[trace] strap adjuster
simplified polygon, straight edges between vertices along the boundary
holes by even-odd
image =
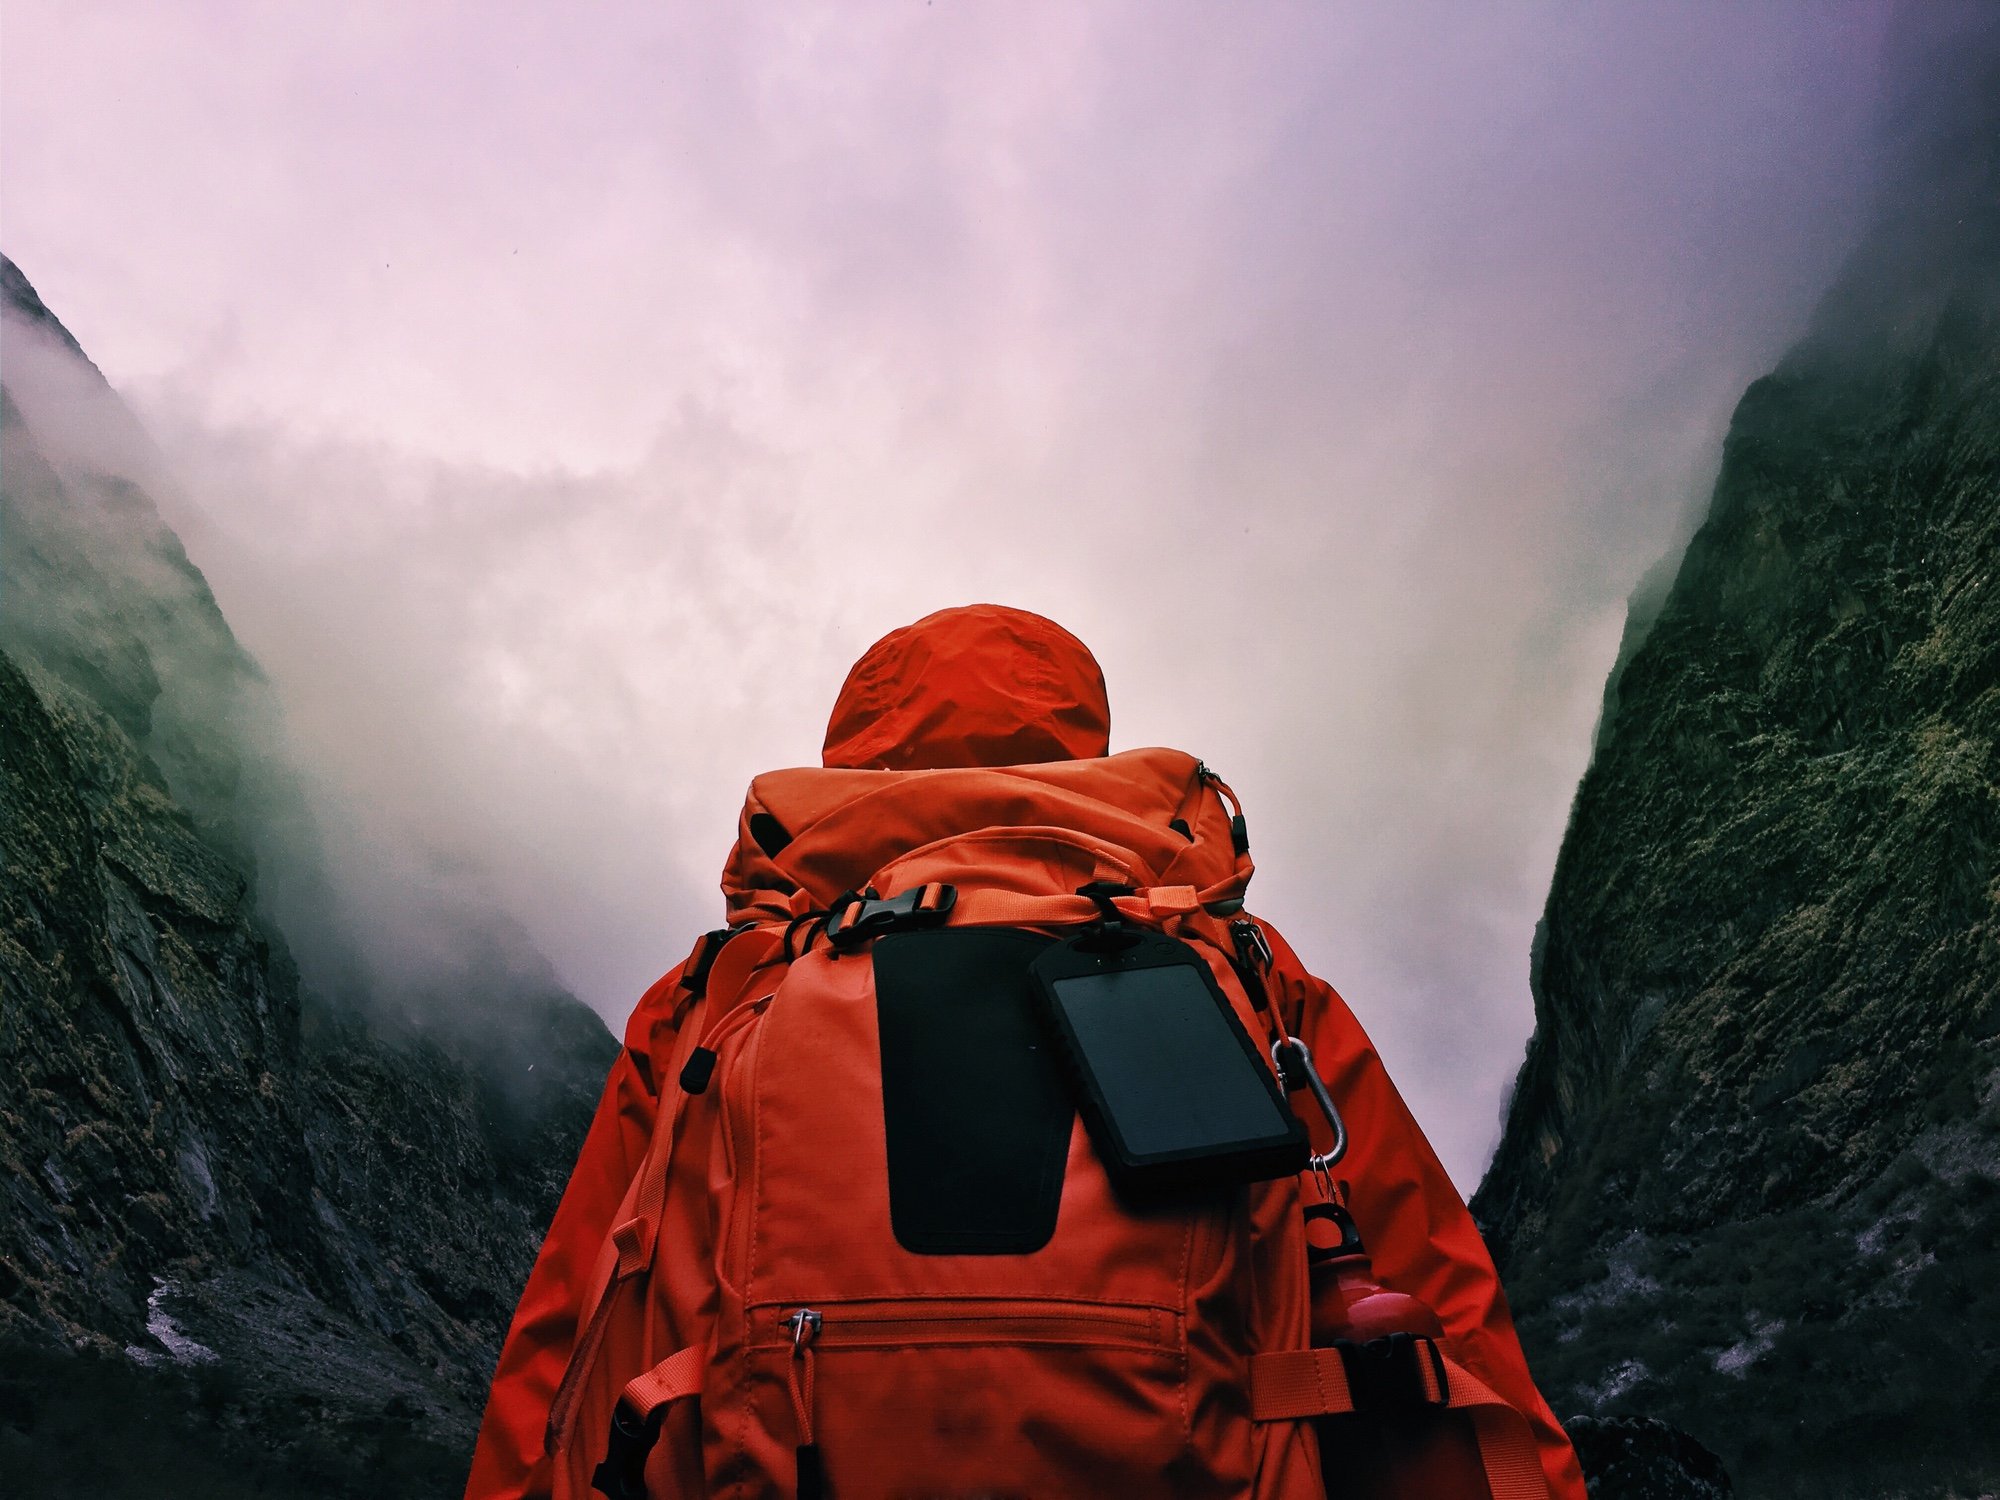
[[[647,1458],[659,1437],[666,1411],[664,1406],[643,1418],[621,1399],[613,1413],[609,1430],[606,1456],[593,1472],[590,1486],[613,1500],[647,1500],[643,1469]]]
[[[1364,1342],[1339,1341],[1335,1343],[1347,1378],[1353,1409],[1358,1412],[1449,1406],[1449,1385],[1444,1358],[1434,1339],[1405,1332],[1398,1332]],[[1424,1379],[1426,1362],[1433,1380],[1429,1385]]]
[[[943,925],[956,903],[956,886],[934,881],[887,898],[865,895],[849,902],[831,915],[825,932],[835,950],[845,952],[873,938],[890,932]]]

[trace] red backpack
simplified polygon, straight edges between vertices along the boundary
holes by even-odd
[[[634,1500],[1112,1496],[1306,1500],[1343,1492],[1341,1451],[1393,1428],[1413,1455],[1452,1446],[1475,1455],[1470,1480],[1448,1491],[1393,1454],[1369,1459],[1368,1493],[1522,1499],[1550,1494],[1522,1415],[1448,1355],[1442,1334],[1395,1326],[1335,1349],[1311,1345],[1335,1282],[1308,1269],[1340,1249],[1345,1306],[1359,1308],[1351,1246],[1312,1245],[1307,1218],[1333,1219],[1331,1112],[1303,1042],[1297,994],[1266,993],[1270,946],[1241,903],[1252,868],[1235,799],[1205,767],[1177,751],[1147,751],[1002,769],[780,771],[754,782],[729,873],[732,928],[703,940],[637,1059],[659,1099],[648,1146],[602,1245],[546,1429],[556,1497]],[[1114,1181],[1035,995],[1035,967],[1055,945],[1115,928],[1182,945],[1313,1131],[1312,1169],[1141,1200]]]

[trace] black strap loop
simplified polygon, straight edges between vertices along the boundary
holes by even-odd
[[[788,964],[796,961],[798,957],[810,952],[817,933],[814,929],[816,924],[823,929],[832,912],[813,911],[802,914],[791,919],[784,932],[782,950],[784,961]],[[801,929],[805,934],[803,946],[795,952],[794,942]]]
[[[1111,881],[1094,881],[1077,888],[1076,894],[1090,899],[1098,908],[1098,914],[1088,931],[1076,940],[1077,946],[1089,950],[1115,950],[1129,947],[1138,940],[1115,905],[1115,898],[1134,895],[1137,889],[1133,886]]]

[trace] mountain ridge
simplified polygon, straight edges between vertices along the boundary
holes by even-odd
[[[35,1379],[0,1389],[0,1462],[44,1493],[165,1493],[115,1448],[56,1452],[86,1394],[154,1407],[151,1455],[189,1464],[186,1493],[369,1494],[388,1453],[402,1493],[455,1493],[501,1336],[617,1044],[498,913],[466,913],[457,968],[426,983],[479,997],[478,1007],[446,1008],[417,988],[384,991],[358,940],[331,985],[301,974],[267,890],[276,882],[339,913],[339,891],[317,852],[302,782],[280,752],[279,706],[129,461],[137,424],[16,266],[0,257],[8,356],[0,395],[0,735],[0,1148],[0,1338]],[[233,1455],[234,1468],[206,1468],[193,1455]]]
[[[1879,216],[1797,347],[1745,392],[1731,423],[1710,507],[1656,614],[1614,672],[1594,760],[1580,784],[1530,963],[1537,1022],[1493,1163],[1472,1202],[1509,1284],[1532,1363],[1559,1411],[1664,1417],[1721,1452],[1747,1495],[1941,1495],[2000,1484],[2000,1347],[2000,739],[2000,20],[1992,9],[1958,12],[1929,96],[1892,93],[1896,149]]]

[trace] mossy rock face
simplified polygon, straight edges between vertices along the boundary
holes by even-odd
[[[1671,1421],[1720,1454],[1746,1495],[1843,1497],[1992,1492],[2000,1473],[2000,836],[2000,149],[2000,22],[1963,59],[1991,131],[1953,139],[1973,194],[1959,210],[1909,208],[1866,244],[1808,340],[1744,395],[1730,430],[1710,511],[1638,643],[1623,654],[1593,763],[1579,789],[1532,961],[1538,1023],[1495,1161],[1473,1204],[1508,1280],[1532,1364],[1557,1410]]]
[[[497,918],[453,983],[484,1002],[477,1026],[409,1012],[360,990],[330,998],[305,988],[259,890],[256,858],[274,819],[296,820],[304,804],[287,768],[268,757],[268,690],[143,488],[45,450],[12,381],[53,349],[100,420],[129,419],[12,265],[0,259],[10,386],[0,392],[0,969],[0,1471],[30,1494],[456,1494],[497,1347],[583,1134],[616,1042]],[[19,339],[41,340],[18,365]]]

